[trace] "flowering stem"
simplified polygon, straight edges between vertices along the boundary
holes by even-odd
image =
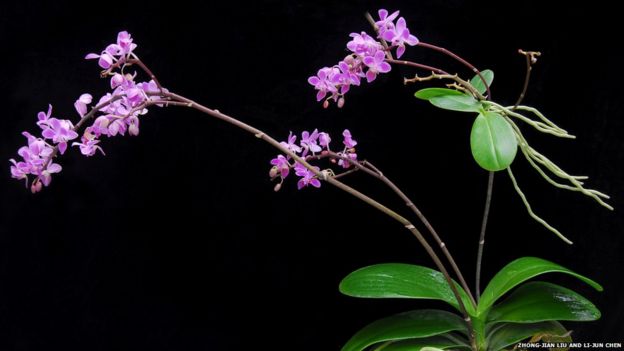
[[[414,213],[425,226],[441,249],[456,275],[460,283],[469,296],[474,307],[476,307],[476,303],[470,289],[459,268],[447,247],[428,220],[410,198],[394,183],[389,179],[375,166],[370,162],[365,160],[360,162],[338,154],[334,152],[329,152],[328,155],[335,158],[338,158],[351,163],[355,165],[357,170],[358,168],[367,174],[380,180],[405,202],[406,206]]]
[[[437,51],[445,54],[451,57],[464,65],[473,71],[477,75],[478,75],[484,84],[486,88],[488,98],[491,98],[491,94],[489,85],[483,76],[477,68],[473,65],[467,61],[456,54],[445,48],[444,48],[431,44],[420,41],[417,45]]]
[[[157,78],[149,68],[139,59],[135,55],[135,59],[131,59],[126,62],[129,64],[137,64],[154,82],[158,88],[160,92],[164,91],[160,83]]]
[[[221,120],[250,133],[266,142],[301,164],[315,174],[320,179],[354,196],[385,214],[400,223],[413,234],[423,247],[434,262],[437,268],[442,272],[458,303],[460,310],[471,333],[471,339],[474,343],[474,335],[472,321],[467,312],[466,307],[457,289],[444,265],[438,256],[421,233],[409,220],[375,200],[323,172],[316,169],[303,158],[282,145],[276,140],[260,130],[234,118],[222,113],[217,110],[211,109],[185,97],[174,93],[168,92],[162,96],[170,98],[188,107],[193,108],[199,111]]]
[[[475,289],[477,301],[480,299],[480,281],[482,266],[482,260],[484,248],[486,227],[488,220],[493,188],[494,172],[490,171],[489,173],[485,207],[484,212],[478,247],[476,268],[475,281]],[[539,53],[527,52],[519,49],[519,53],[525,56],[526,60],[526,72],[522,90],[512,110],[516,109],[524,99],[528,86],[532,69],[533,60],[535,60],[534,55],[539,56]],[[510,170],[510,177],[514,177],[513,176]],[[515,178],[513,181],[515,186]]]
[[[532,70],[532,64],[537,61],[537,57],[541,55],[541,52],[527,51],[520,49],[518,51],[521,55],[525,56],[526,62],[526,69],[525,78],[522,90],[517,100],[512,109],[513,111],[520,105],[524,98],[526,94],[528,87]]]
[[[393,58],[392,54],[386,40],[380,37],[379,39],[381,43],[384,48],[386,54],[386,58],[391,61]],[[379,34],[379,28],[376,24],[375,21],[372,16],[369,12],[365,12],[365,17],[371,26],[374,28],[375,32]]]
[[[480,294],[480,278],[482,263],[482,257],[484,248],[486,228],[488,223],[493,187],[494,172],[490,171],[488,178],[488,185],[486,193],[486,198],[480,233],[478,250],[477,255],[477,259],[475,281],[475,291],[478,301]],[[424,42],[419,42],[417,45],[443,53],[451,57],[464,65],[473,71],[481,80],[483,82],[486,89],[487,99],[491,100],[491,93],[489,85],[485,78],[477,68],[469,62],[451,51],[445,48]]]
[[[486,227],[488,222],[492,196],[493,188],[493,184],[495,172],[491,171],[490,170],[488,178],[488,184],[486,194],[486,198],[484,211],[482,220],[482,224],[480,234],[478,245],[476,268],[475,279],[475,290],[477,302],[479,301],[480,297],[480,282],[482,266],[482,262],[485,240]]]
[[[109,105],[115,101],[121,99],[121,96],[114,96],[109,100],[98,105],[94,107],[86,114],[82,117],[72,130],[77,132],[82,126],[85,123],[90,119],[101,109]],[[58,144],[53,147],[52,151],[50,154],[46,159],[43,166],[43,169],[47,169],[47,167],[52,160],[57,156],[59,150],[59,146]]]
[[[450,74],[441,69],[423,64],[405,60],[387,59],[386,62],[393,64],[403,65],[422,69],[444,75],[448,75]]]

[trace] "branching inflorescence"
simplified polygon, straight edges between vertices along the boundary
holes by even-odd
[[[70,120],[52,117],[52,105],[49,106],[47,113],[39,112],[37,125],[42,129],[41,137],[37,137],[25,131],[23,135],[27,138],[28,144],[17,151],[22,158],[21,162],[11,159],[11,173],[14,178],[24,180],[27,186],[31,174],[34,178],[30,184],[31,191],[34,193],[49,185],[53,174],[61,171],[62,167],[52,161],[57,153],[64,154],[70,141],[75,140],[79,135],[77,131],[90,119],[95,118],[92,124],[85,128],[79,142],[73,142],[72,145],[78,147],[83,155],[92,156],[98,151],[105,154],[99,143],[102,135],[109,137],[128,134],[135,136],[139,134],[139,116],[147,114],[147,107],[151,105],[163,106],[158,95],[163,91],[154,80],[146,82],[135,82],[136,72],[128,73],[126,68],[137,60],[133,52],[136,47],[129,33],[124,30],[118,34],[117,42],[109,45],[100,54],[90,53],[85,59],[98,59],[99,66],[103,68],[102,77],[110,77],[110,86],[112,91],[102,96],[94,108],[88,113],[88,107],[93,101],[93,96],[85,92],[75,101],[74,106],[80,118],[79,122],[74,126]]]

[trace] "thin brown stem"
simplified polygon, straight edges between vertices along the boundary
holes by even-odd
[[[475,290],[477,302],[479,301],[480,297],[480,285],[482,266],[482,261],[485,242],[485,237],[487,225],[489,217],[493,188],[493,184],[495,172],[491,171],[490,170],[488,178],[488,184],[486,194],[486,198],[482,221],[478,246],[476,267],[475,282]]]
[[[114,96],[109,100],[98,105],[94,107],[86,114],[82,117],[72,130],[77,132],[82,126],[85,123],[95,115],[98,111],[114,102],[114,101],[119,100],[122,96]],[[52,151],[49,156],[45,160],[42,169],[46,170],[49,164],[57,155],[59,151],[59,147],[58,144],[54,146]]]
[[[383,38],[379,38],[380,41],[385,50],[387,59],[392,60],[393,58],[390,48],[387,43]],[[370,25],[374,28],[375,32],[378,33],[379,29],[375,22],[375,21],[369,12],[365,12],[365,16]]]
[[[476,302],[468,285],[463,275],[447,247],[428,220],[410,198],[378,169],[374,164],[366,160],[362,161],[358,161],[332,151],[328,151],[318,155],[311,155],[306,157],[306,160],[319,160],[325,158],[341,159],[354,165],[354,169],[342,173],[334,177],[335,178],[347,175],[359,170],[379,180],[391,189],[397,195],[403,200],[406,205],[419,219],[425,226],[443,252],[447,260],[451,266],[463,289],[467,292],[473,306],[476,307]]]
[[[393,64],[403,65],[422,69],[439,74],[446,75],[450,75],[450,74],[443,70],[435,67],[410,61],[405,60],[387,59],[386,62]]]
[[[437,51],[445,54],[451,57],[464,65],[473,71],[477,75],[478,75],[484,84],[486,88],[488,98],[491,99],[491,94],[489,85],[486,80],[478,69],[473,65],[469,62],[458,55],[447,49],[442,47],[420,41],[417,45]]]
[[[250,133],[266,142],[304,166],[315,174],[320,179],[348,193],[380,211],[401,224],[412,233],[423,247],[445,278],[458,303],[459,308],[465,319],[469,330],[473,331],[472,322],[461,296],[444,265],[438,256],[421,233],[409,220],[375,200],[333,177],[329,176],[324,172],[318,170],[304,159],[282,145],[276,140],[260,130],[234,118],[200,104],[180,95],[173,93],[165,93],[165,96],[185,104],[190,107],[214,117]],[[473,334],[470,339],[475,339]]]
[[[540,52],[530,51],[525,51],[519,48],[518,53],[525,56],[526,62],[526,69],[524,82],[522,90],[517,100],[512,109],[515,110],[521,103],[525,98],[529,83],[532,70],[532,66],[537,60],[537,59],[541,54]]]
[[[431,224],[420,210],[408,196],[376,167],[371,162],[367,161],[360,162],[354,161],[339,155],[335,155],[354,164],[368,174],[378,179],[382,182],[404,201],[405,204],[425,226],[444,254],[451,267],[455,273],[459,282],[470,298],[470,301],[475,308],[477,305],[470,289],[459,267],[447,247]]]
[[[140,59],[136,58],[137,59],[131,59],[127,61],[130,64],[136,64],[154,81],[158,88],[160,92],[163,92],[163,89],[160,83],[157,78],[153,73]]]

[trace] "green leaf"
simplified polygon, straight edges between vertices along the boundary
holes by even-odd
[[[382,343],[371,350],[376,351],[424,351],[426,347],[433,347],[439,349],[465,349],[470,350],[470,346],[467,342],[449,334],[444,334],[426,338],[411,339],[399,341]]]
[[[364,267],[351,273],[340,282],[339,291],[348,296],[367,298],[406,298],[443,300],[459,310],[459,304],[441,272],[425,267],[415,265],[392,263]],[[469,314],[474,315],[474,310],[467,294],[459,285],[454,283]]]
[[[426,88],[420,90],[415,93],[415,97],[425,100],[430,100],[431,98],[443,96],[448,95],[466,95],[458,90],[449,89],[445,88]]]
[[[542,282],[532,282],[523,285],[518,288],[507,298],[501,303],[493,307],[488,315],[488,322],[507,322],[530,323],[553,320],[584,321],[590,321],[599,319],[601,314],[594,304],[582,296],[571,290],[552,283]]]
[[[481,314],[488,309],[502,296],[514,287],[529,279],[542,274],[554,272],[569,274],[581,280],[599,291],[603,290],[601,285],[590,279],[576,273],[566,268],[546,260],[534,257],[524,257],[513,261],[500,270],[489,283],[483,292],[477,310],[477,314]]]
[[[429,101],[435,106],[439,108],[449,110],[463,112],[480,112],[483,108],[482,104],[471,96],[464,94],[458,95],[444,95],[430,98]]]
[[[538,334],[559,335],[563,335],[568,332],[560,323],[553,321],[546,322],[543,322],[531,324],[527,324],[505,323],[494,329],[488,337],[488,351],[497,351],[509,346],[517,343]]]
[[[450,312],[439,310],[417,310],[399,314],[376,321],[363,328],[352,337],[343,347],[341,351],[360,351],[376,343],[387,341],[429,337],[453,331],[457,331],[461,330],[467,332],[465,323],[462,318]]]
[[[498,171],[503,170],[509,166],[513,161],[516,155],[518,147],[516,136],[510,124],[499,114],[494,112],[486,111],[478,115],[473,125],[470,137],[471,150],[474,159],[481,167],[489,171]]]
[[[487,90],[485,85],[483,81],[479,75],[477,74],[470,80],[470,84],[481,94],[485,94]],[[494,78],[494,72],[491,70],[487,69],[480,72],[483,77],[487,83],[488,86],[491,86],[492,83]]]
[[[430,101],[435,106],[444,109],[463,112],[478,112],[484,109],[483,108],[482,104],[471,96],[457,90],[442,88],[427,88],[419,90],[415,93],[415,97]]]

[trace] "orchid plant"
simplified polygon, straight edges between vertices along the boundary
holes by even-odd
[[[529,164],[548,182],[556,187],[582,193],[610,210],[606,194],[585,187],[586,177],[571,175],[530,145],[523,135],[522,127],[527,126],[556,137],[575,138],[535,108],[521,104],[528,88],[531,70],[541,53],[519,50],[526,60],[526,76],[522,92],[514,106],[506,106],[493,101],[491,90],[494,74],[491,70],[479,70],[466,60],[444,48],[421,41],[411,33],[399,11],[391,13],[381,8],[376,19],[366,15],[375,33],[352,33],[346,45],[349,54],[333,66],[324,67],[307,80],[317,92],[316,99],[327,109],[333,102],[339,108],[344,106],[346,95],[352,87],[374,82],[378,75],[391,71],[394,66],[406,66],[428,74],[404,79],[405,85],[447,81],[446,87],[426,87],[415,92],[415,97],[427,101],[441,109],[469,113],[474,119],[469,145],[476,163],[489,173],[488,192],[478,247],[474,293],[441,237],[410,198],[377,167],[356,152],[357,141],[348,129],[342,130],[339,143],[327,132],[316,129],[298,134],[290,133],[283,142],[240,120],[166,89],[136,53],[137,45],[127,31],[119,32],[117,40],[99,53],[88,53],[85,59],[96,60],[102,70],[101,76],[109,79],[110,91],[95,100],[90,93],[81,93],[74,105],[79,118],[77,122],[53,116],[52,104],[36,116],[40,134],[23,133],[28,143],[17,151],[21,159],[10,159],[12,177],[23,182],[34,193],[42,191],[63,168],[55,160],[72,145],[87,157],[103,154],[103,139],[127,135],[138,136],[141,118],[153,107],[188,107],[228,123],[272,145],[279,153],[270,161],[269,176],[275,182],[274,191],[279,191],[288,177],[295,176],[297,189],[318,188],[327,183],[357,198],[398,222],[418,240],[434,263],[436,269],[408,264],[379,264],[359,269],[348,275],[340,284],[340,292],[350,296],[364,298],[434,299],[446,302],[453,312],[433,309],[410,311],[376,321],[356,333],[343,347],[343,351],[376,350],[394,351],[446,349],[497,350],[506,349],[523,340],[571,341],[571,334],[559,321],[592,321],[600,318],[600,311],[588,299],[565,287],[542,281],[527,281],[542,274],[556,272],[571,275],[599,291],[603,288],[594,281],[555,263],[535,257],[518,258],[501,269],[481,292],[480,275],[494,174],[504,170],[510,178],[529,215],[568,244],[573,243],[556,229],[534,213],[511,170],[518,148]],[[403,201],[416,218],[424,224],[431,238],[427,238],[409,219],[362,192],[344,183],[342,178],[355,172],[362,172],[380,181]],[[408,46],[433,50],[449,56],[463,64],[474,76],[469,78],[426,64],[402,59]]]

